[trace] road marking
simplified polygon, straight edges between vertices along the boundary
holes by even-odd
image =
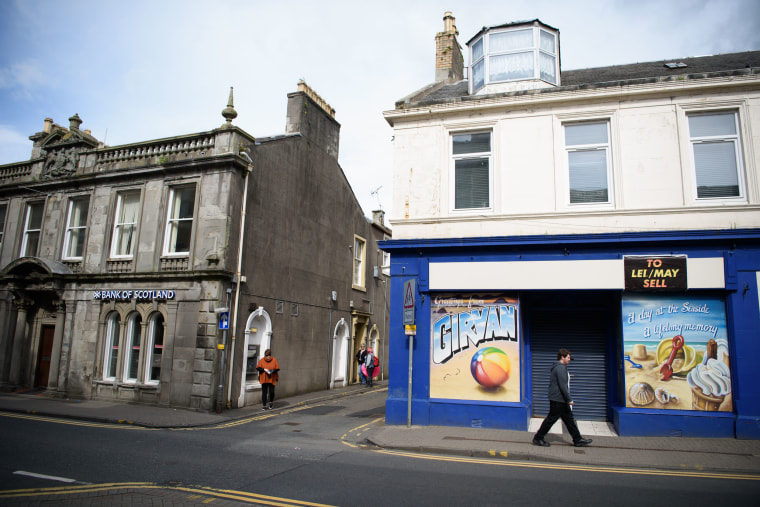
[[[77,426],[116,429],[139,430],[156,430],[159,428],[150,428],[128,424],[99,423],[77,420],[65,419],[45,416],[37,415],[32,412],[23,414],[0,411],[0,416],[14,418],[56,423]]]
[[[14,471],[13,474],[16,475],[20,475],[37,478],[56,481],[60,482],[71,483],[78,482],[74,479],[66,478],[35,473],[31,472],[21,471]]]
[[[391,455],[421,459],[478,464],[497,466],[506,466],[526,468],[536,468],[557,470],[580,471],[623,474],[666,476],[743,480],[749,480],[756,481],[760,480],[760,475],[711,472],[687,471],[678,471],[662,469],[644,469],[596,466],[565,464],[542,462],[505,461],[496,459],[474,458],[425,454],[385,449],[373,449],[374,452]]]
[[[86,494],[89,500],[97,496],[92,493],[107,492],[111,496],[118,494],[119,490],[125,490],[124,495],[137,490],[169,490],[180,491],[211,498],[203,502],[210,503],[215,499],[221,498],[259,504],[286,507],[298,506],[317,507],[333,507],[326,504],[284,498],[241,491],[211,488],[199,486],[188,487],[180,483],[169,484],[143,483],[111,483],[74,486],[65,486],[49,488],[40,488],[0,491],[0,499],[47,496],[48,495],[67,495]]]

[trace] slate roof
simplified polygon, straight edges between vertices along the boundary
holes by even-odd
[[[712,77],[760,74],[760,51],[749,51],[737,53],[661,60],[651,62],[564,71],[560,74],[561,86],[547,88],[492,94],[487,97],[547,93],[568,90],[674,80],[698,79]],[[396,103],[397,109],[458,101],[479,100],[487,95],[470,96],[468,92],[468,81],[464,80],[453,84],[444,85],[436,82],[414,95]],[[667,68],[667,63],[685,63],[686,67]]]

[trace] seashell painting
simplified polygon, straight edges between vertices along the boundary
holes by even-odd
[[[629,390],[629,396],[630,400],[634,405],[641,406],[647,405],[653,402],[655,398],[655,392],[650,384],[644,382],[640,382],[631,386]]]

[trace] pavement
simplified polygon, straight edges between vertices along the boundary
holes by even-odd
[[[533,418],[528,431],[438,426],[389,426],[381,422],[362,432],[367,444],[393,451],[500,459],[527,462],[533,465],[625,468],[752,476],[760,481],[760,441],[717,438],[655,437],[619,437],[608,423],[579,421],[579,427],[584,437],[594,439],[589,447],[575,448],[560,421],[546,438],[551,447],[539,447],[531,444],[532,436],[541,420]],[[0,411],[109,423],[129,424],[153,428],[181,428],[216,425],[242,419],[263,413],[259,405],[223,411],[219,413],[100,400],[56,398],[43,391],[23,390],[12,393],[0,393]],[[363,394],[369,389],[359,383],[346,387],[309,393],[276,400],[274,413],[304,405],[317,404],[342,397]],[[387,390],[387,381],[376,381],[373,390]]]

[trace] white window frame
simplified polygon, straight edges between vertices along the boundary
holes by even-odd
[[[607,207],[614,206],[614,176],[612,145],[612,123],[610,118],[593,118],[580,120],[562,122],[562,136],[561,140],[564,151],[566,191],[566,199],[567,205],[574,208],[579,207]],[[605,151],[607,200],[595,202],[572,202],[572,193],[571,174],[572,170],[570,161],[571,153],[596,152]],[[581,144],[568,145],[566,141],[566,131],[568,127],[594,124],[605,124],[606,128],[607,138],[606,142],[600,142]]]
[[[494,171],[493,167],[494,139],[494,134],[492,129],[479,129],[470,131],[453,131],[449,132],[449,136],[450,176],[449,195],[450,201],[449,208],[451,213],[462,213],[469,214],[476,213],[491,212],[494,208]],[[480,207],[457,208],[456,200],[457,194],[457,162],[463,160],[486,160],[488,164],[488,206]],[[454,137],[462,135],[472,135],[475,134],[489,134],[489,151],[454,154]]]
[[[159,379],[152,379],[152,371],[156,348],[162,349],[161,356],[163,360],[163,353],[164,343],[166,338],[165,333],[165,319],[160,312],[155,312],[149,316],[147,330],[147,336],[144,349],[145,358],[144,365],[144,383],[150,385],[156,385],[160,384],[160,376],[161,366],[159,366]],[[162,338],[162,342],[160,346],[156,346],[155,342],[159,329]]]
[[[560,74],[559,65],[558,33],[539,26],[530,26],[522,25],[500,29],[494,29],[486,31],[470,45],[470,55],[471,67],[470,93],[474,93],[491,84],[533,80],[539,80],[555,86],[559,85],[559,78]],[[496,57],[525,54],[531,53],[533,64],[533,71],[531,76],[518,77],[495,80],[491,80],[491,58]],[[532,45],[501,50],[491,48],[492,44],[491,37],[507,33],[516,33],[522,31],[532,31]],[[541,70],[542,56],[553,58],[553,68],[554,80],[543,79]],[[549,52],[542,44],[542,33],[549,34],[553,40],[553,49]],[[482,71],[482,84],[476,83],[479,64]]]
[[[192,243],[195,214],[196,214],[195,205],[197,190],[195,185],[184,185],[170,188],[167,209],[167,213],[165,227],[165,233],[163,251],[163,256],[172,257],[186,257],[189,255]],[[192,215],[189,217],[172,217],[175,213],[175,195],[180,191],[193,189],[192,210]],[[176,236],[174,233],[182,223],[186,223],[190,222],[190,236],[188,240],[188,249],[181,251],[171,250],[177,246],[172,246],[176,241]]]
[[[121,327],[120,316],[118,312],[111,312],[106,319],[104,347],[103,362],[103,380],[108,381],[115,381],[118,374],[118,367],[119,363],[118,359],[120,344]],[[112,362],[114,349],[116,352],[116,359]],[[111,363],[112,364],[115,371],[111,371]]]
[[[136,246],[138,239],[138,229],[140,217],[141,199],[141,192],[138,190],[122,191],[117,194],[117,203],[115,209],[113,231],[111,240],[110,259],[130,259],[134,257]],[[133,222],[120,222],[120,218],[124,201],[128,197],[133,197],[137,196],[137,212]],[[117,253],[117,246],[120,242],[122,230],[126,227],[132,227],[132,237],[129,252],[125,254],[121,254]]]
[[[122,375],[124,383],[136,383],[140,375],[140,362],[143,342],[142,323],[142,316],[137,312],[133,312],[127,317],[124,336],[123,371]],[[130,367],[136,352],[137,358],[133,360],[137,366],[137,370],[133,376],[130,376]],[[137,343],[135,346],[135,339]]]
[[[62,259],[67,260],[82,260],[87,236],[87,226],[89,215],[89,207],[90,199],[89,195],[73,197],[69,200],[64,241],[62,252]],[[74,217],[75,204],[84,203],[85,207],[84,212],[80,217],[84,216],[84,223],[76,225],[72,224],[72,220]],[[75,235],[81,243],[82,254],[78,255],[69,255],[69,250],[72,244],[72,239]],[[81,234],[81,240],[79,237]]]
[[[695,109],[686,111],[686,120],[685,124],[688,132],[690,164],[691,168],[693,199],[697,202],[707,204],[714,204],[718,202],[734,202],[745,203],[747,198],[743,151],[741,139],[741,119],[738,109],[724,109],[702,110]],[[739,195],[735,196],[699,196],[699,183],[697,171],[697,159],[695,151],[696,146],[710,143],[732,143],[735,158],[737,186]],[[690,118],[698,116],[718,116],[716,115],[732,114],[734,119],[735,134],[722,134],[710,136],[692,136]]]
[[[352,288],[359,290],[365,290],[366,276],[366,252],[367,240],[357,235],[354,235],[353,257]]]
[[[42,226],[44,222],[44,202],[31,202],[27,204],[25,213],[24,226],[20,255],[21,257],[30,256],[38,256],[41,239]],[[40,221],[39,228],[34,229],[30,227],[30,221],[32,217],[32,210],[39,207],[40,213]],[[30,236],[35,235],[36,233],[36,247],[34,252],[27,252]]]

